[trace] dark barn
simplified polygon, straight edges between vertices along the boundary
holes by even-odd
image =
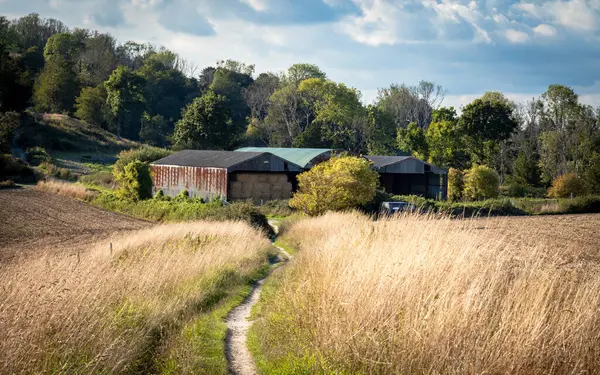
[[[211,199],[217,196],[227,200],[238,200],[251,199],[257,203],[278,199],[289,199],[291,195],[296,174],[302,171],[301,167],[268,152],[247,152],[217,151],[185,150],[159,160],[151,164],[151,171],[153,182],[153,194],[160,190],[169,196],[175,196],[184,190],[188,191],[190,196]]]
[[[373,163],[374,168],[380,175],[380,182],[382,187],[389,193],[397,195],[418,195],[433,199],[444,200],[447,198],[447,171],[413,157],[409,156],[364,156]]]

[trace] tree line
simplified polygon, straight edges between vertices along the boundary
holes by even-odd
[[[358,90],[327,78],[327,74],[314,64],[296,64],[281,73],[255,72],[254,65],[228,60],[200,69],[166,48],[132,42],[120,44],[110,35],[83,29],[70,29],[61,22],[33,14],[14,20],[0,17],[0,112],[20,112],[32,106],[35,111],[65,113],[124,137],[162,147],[216,149],[232,149],[243,145],[285,147],[320,147],[344,149],[356,153],[388,155],[410,154],[445,168],[467,169],[475,165],[487,165],[497,172],[503,183],[523,188],[549,186],[554,179],[571,172],[584,180],[589,192],[600,192],[600,111],[581,103],[573,89],[562,85],[551,85],[546,92],[526,103],[514,103],[500,92],[489,92],[463,107],[460,116],[454,108],[442,106],[446,90],[432,82],[422,81],[415,85],[394,84],[380,90],[374,103],[365,106]]]

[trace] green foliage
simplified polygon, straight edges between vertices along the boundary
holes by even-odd
[[[302,81],[313,78],[325,80],[327,77],[325,73],[317,66],[313,64],[302,63],[298,63],[291,66],[288,70],[285,76],[284,81],[295,84],[297,87]]]
[[[124,66],[120,66],[113,71],[110,77],[104,84],[107,94],[107,104],[110,111],[115,120],[117,127],[117,135],[132,139],[138,139],[140,130],[140,119],[145,108],[145,100],[144,96],[145,80]]]
[[[169,150],[150,146],[144,146],[137,148],[123,151],[118,154],[116,163],[113,168],[113,174],[116,175],[123,172],[125,166],[135,161],[140,161],[144,163],[150,163],[163,158],[172,154],[173,152]]]
[[[582,197],[577,197],[573,199],[567,199],[559,200],[560,209],[562,213],[572,214],[589,213],[600,213],[600,196],[584,196]]]
[[[455,202],[462,200],[465,182],[464,179],[464,173],[460,170],[454,168],[450,168],[448,174],[448,200]]]
[[[15,132],[20,124],[20,115],[15,112],[7,112],[5,113],[0,113],[0,153],[10,153],[13,139]]]
[[[541,182],[541,171],[539,167],[539,155],[535,154],[526,154],[525,151],[519,151],[518,155],[513,166],[513,179],[520,184],[535,186],[539,186]]]
[[[182,119],[176,125],[173,140],[176,147],[181,148],[208,149],[226,149],[233,145],[235,141],[241,134],[236,134],[233,123],[230,110],[228,107],[226,98],[211,91],[209,91],[201,97],[194,100],[186,109]]]
[[[151,198],[152,182],[148,165],[138,160],[136,160],[124,166],[123,171],[115,175],[115,180],[119,188],[117,194],[120,198],[135,201]]]
[[[463,197],[468,200],[476,201],[489,199],[498,197],[500,180],[498,174],[492,169],[486,166],[475,165],[465,173],[464,180],[464,184]]]
[[[587,194],[585,182],[574,173],[567,173],[554,179],[551,186],[548,191],[548,197],[559,198],[578,197]]]
[[[31,182],[35,182],[36,178],[34,170],[28,166],[25,162],[10,155],[6,154],[0,154],[0,180],[5,180],[10,179],[16,182],[21,182],[26,183]]]
[[[57,113],[68,113],[72,111],[75,103],[75,99],[79,91],[79,84],[73,62],[60,55],[56,55],[51,59],[47,61],[36,84],[34,91],[34,98],[35,107],[38,112]]]
[[[397,138],[398,149],[405,152],[410,153],[414,156],[420,159],[427,160],[428,154],[429,153],[427,140],[424,130],[417,125],[417,123],[409,123],[406,129],[402,128],[398,129]]]
[[[106,189],[112,189],[115,185],[115,181],[113,173],[109,171],[101,171],[92,174],[86,175],[80,177],[79,181],[86,185]]]
[[[362,158],[354,157],[337,157],[313,167],[310,171],[298,175],[299,189],[290,202],[290,206],[310,215],[319,215],[331,210],[336,211],[354,208],[364,205],[373,199],[379,182],[379,174],[372,170],[370,162]]]
[[[509,179],[504,186],[501,186],[501,195],[508,197],[535,198],[544,198],[547,194],[547,189],[543,188],[534,187],[527,184],[523,184],[518,182],[513,179]]]
[[[425,135],[426,139],[427,148],[429,155],[429,162],[443,168],[465,168],[467,157],[464,150],[465,149],[462,134],[455,121],[451,120],[447,120],[435,121],[441,118],[451,118],[455,113],[453,109],[449,113],[443,112],[434,112],[434,122],[431,123]]]
[[[139,135],[142,142],[155,146],[162,147],[167,144],[168,131],[168,125],[164,117],[160,115],[152,116],[151,117],[146,111],[141,118],[141,129]]]
[[[513,115],[513,106],[504,101],[498,100],[493,100],[485,97],[480,99],[477,99],[463,108],[462,114],[458,122],[458,126],[466,142],[466,148],[470,154],[473,163],[486,163],[490,161],[489,146],[506,139],[517,129],[518,124]]]
[[[107,129],[111,118],[110,112],[106,104],[107,96],[106,89],[102,86],[98,86],[96,87],[86,87],[82,89],[80,94],[76,99],[75,109],[76,108],[75,116],[80,119],[88,123]]]
[[[45,149],[41,147],[35,147],[26,149],[26,156],[27,162],[34,166],[36,166],[44,162],[50,162],[52,159]]]

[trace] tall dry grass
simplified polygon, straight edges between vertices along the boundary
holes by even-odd
[[[285,237],[288,243],[300,244],[300,251],[286,271],[276,276],[264,302],[263,312],[254,329],[263,359],[263,372],[316,373],[426,374],[582,374],[600,373],[600,260],[598,248],[575,249],[566,242],[546,242],[536,235],[536,227],[518,219],[492,223],[491,219],[460,221],[443,218],[409,216],[375,222],[359,214],[329,214],[322,217],[300,221],[289,228]]]
[[[169,331],[211,306],[229,288],[247,282],[248,276],[264,265],[269,244],[261,233],[242,223],[197,222],[184,224],[163,225],[110,240],[91,249],[82,249],[80,256],[49,256],[16,264],[0,266],[0,374],[34,373],[146,373],[150,371],[156,354],[167,350]]]
[[[40,190],[73,198],[81,199],[85,199],[91,196],[91,194],[84,186],[80,184],[56,180],[54,179],[50,179],[43,181],[39,181],[36,186],[36,189]]]

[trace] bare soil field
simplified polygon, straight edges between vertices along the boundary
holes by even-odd
[[[71,251],[84,248],[86,244],[94,243],[116,233],[140,229],[148,227],[153,224],[136,219],[114,213],[90,206],[82,202],[69,198],[28,188],[21,189],[0,190],[0,264],[33,254],[38,255],[42,252],[51,251]]]

